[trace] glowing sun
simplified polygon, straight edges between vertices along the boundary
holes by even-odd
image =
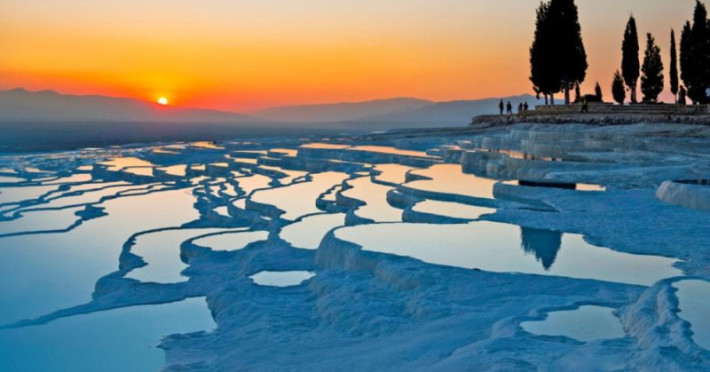
[[[158,104],[163,105],[168,105],[168,99],[164,97],[160,97],[157,101]]]

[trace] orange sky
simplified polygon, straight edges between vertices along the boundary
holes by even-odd
[[[528,0],[297,0],[151,0],[0,0],[0,88],[51,89],[67,93],[125,96],[151,101],[165,95],[175,105],[246,111],[275,105],[363,100],[399,96],[408,96],[438,100],[470,99],[530,92],[528,56],[538,1]],[[620,44],[625,22],[632,10],[637,18],[640,33],[654,32],[667,64],[670,27],[679,29],[692,12],[695,0],[577,0],[590,67],[583,91],[591,91],[598,80],[608,95],[611,76],[620,63]]]

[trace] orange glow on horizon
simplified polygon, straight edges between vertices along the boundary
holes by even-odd
[[[106,1],[9,0],[3,8],[4,20],[0,28],[0,90],[21,87],[32,90],[50,89],[69,94],[94,94],[133,98],[154,103],[160,96],[169,99],[170,105],[247,112],[271,106],[369,100],[396,97],[414,97],[439,101],[474,99],[530,93],[528,54],[538,2],[511,0],[492,3],[486,0],[443,0],[439,2],[351,0],[336,2],[309,0],[277,6],[274,0],[235,4],[213,0],[196,3],[186,0],[158,4],[136,0]],[[672,26],[678,36],[683,22],[692,16],[692,2],[634,0],[578,3],[590,68],[582,91],[590,93],[598,80],[608,100],[612,75],[620,63],[621,38],[628,14],[633,11],[639,23],[639,33],[653,32],[661,46],[665,64],[668,58],[667,38]]]

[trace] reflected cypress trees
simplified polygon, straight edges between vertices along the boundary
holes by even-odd
[[[641,90],[644,95],[643,101],[646,103],[656,103],[658,96],[664,89],[664,78],[663,73],[664,67],[661,59],[660,48],[656,45],[655,40],[649,32],[647,35],[647,42],[643,66],[642,65]]]
[[[537,229],[524,227],[521,226],[521,242],[522,248],[526,253],[533,254],[538,261],[542,263],[543,267],[546,271],[550,269],[554,263],[557,255],[561,247],[561,243],[562,233],[554,231]]]
[[[637,103],[636,91],[638,79],[640,74],[639,51],[639,45],[638,36],[635,18],[631,16],[627,24],[622,45],[622,75],[627,86],[630,92],[630,98],[632,103]]]

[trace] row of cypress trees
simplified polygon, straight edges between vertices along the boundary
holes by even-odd
[[[547,103],[549,97],[554,105],[554,94],[565,91],[565,104],[570,104],[569,91],[571,87],[578,87],[585,79],[587,67],[586,54],[582,40],[577,8],[573,0],[550,0],[541,4],[537,11],[536,29],[533,43],[530,50],[531,75],[530,79],[537,94],[544,95]],[[638,102],[636,93],[639,79],[644,102],[655,103],[665,86],[663,73],[664,69],[660,48],[651,34],[647,34],[643,65],[639,60],[640,49],[635,18],[631,16],[627,24],[622,45],[623,56],[621,70],[615,73],[612,85],[614,100],[623,104],[626,98],[626,90],[630,91],[630,99],[633,104]],[[706,91],[710,84],[710,22],[707,18],[707,11],[704,4],[697,0],[692,24],[688,21],[683,28],[680,44],[680,75],[686,87],[688,97],[696,103],[710,103]],[[684,98],[686,89],[679,86],[677,49],[675,32],[671,29],[670,77],[670,90],[677,98],[679,91]]]
[[[637,103],[637,86],[640,77],[641,83],[641,90],[643,94],[643,102],[650,103],[656,103],[659,95],[664,90],[664,67],[661,57],[661,52],[652,35],[648,32],[645,53],[642,66],[639,61],[639,42],[635,17],[631,16],[626,27],[622,44],[622,56],[621,73],[616,72],[612,83],[612,93],[616,102],[623,104],[626,97],[624,85],[629,89],[631,103]],[[671,89],[676,95],[678,91],[677,82],[677,65],[674,45],[676,40],[672,29],[671,34]]]

